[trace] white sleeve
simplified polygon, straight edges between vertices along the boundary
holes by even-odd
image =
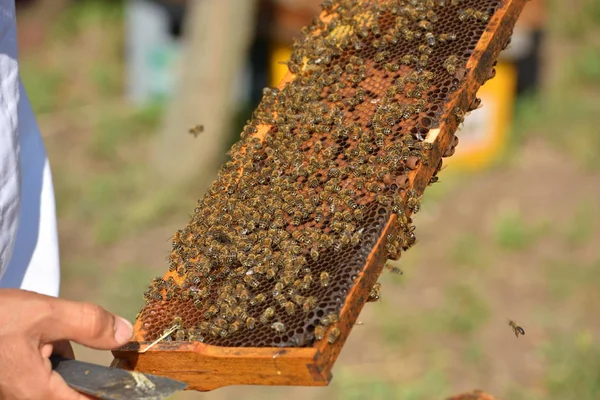
[[[13,171],[14,180],[10,184],[0,187],[0,199],[5,196],[8,198],[6,209],[11,211],[6,220],[7,227],[1,226],[0,233],[0,242],[7,250],[8,266],[0,278],[0,287],[21,288],[52,296],[58,296],[60,274],[58,240],[53,185],[47,156],[35,117],[29,100],[18,76],[16,45],[16,25],[14,17],[14,0],[0,0],[0,35],[9,39],[12,51],[10,83],[14,86],[14,93],[10,92],[11,97],[5,96],[5,73],[0,62],[0,76],[2,89],[0,93],[0,114],[8,113],[14,124],[6,124],[4,116],[0,117],[0,132],[11,138],[11,148],[7,148],[4,141],[0,142],[0,157],[8,172]],[[5,55],[7,46],[3,40],[0,44],[0,55]],[[7,18],[7,11],[12,11],[11,18]],[[4,176],[4,167],[0,176]]]
[[[59,262],[59,253],[54,193],[50,167],[44,146],[35,117],[25,90],[21,84],[19,107],[18,105],[21,182],[21,204],[18,228],[12,256],[4,276],[0,281],[0,287],[10,287],[24,289],[52,296],[58,296],[60,275]]]
[[[13,1],[0,0],[0,279],[1,279],[11,258],[17,231],[20,205],[20,182],[18,126],[19,80],[17,57],[16,27]]]

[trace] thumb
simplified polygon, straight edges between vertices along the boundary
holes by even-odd
[[[130,322],[109,312],[97,305],[90,303],[74,302],[53,298],[49,300],[50,310],[40,327],[42,340],[46,342],[53,342],[61,340],[70,340],[91,348],[102,350],[108,350],[116,348],[128,342],[133,334],[133,328]]]

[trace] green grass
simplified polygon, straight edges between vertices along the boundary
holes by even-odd
[[[463,350],[463,362],[473,367],[473,369],[480,367],[485,359],[485,356],[483,348],[482,349],[481,344],[472,340],[467,342]]]
[[[154,133],[160,122],[163,114],[163,105],[155,103],[134,111],[127,115],[123,116],[114,116],[106,112],[104,118],[100,120],[96,128],[89,146],[90,155],[100,160],[109,162],[116,166],[133,162],[133,160],[124,159],[118,155],[124,145],[130,144],[134,146],[138,143],[142,144],[154,137]]]
[[[600,85],[600,49],[597,44],[590,46],[581,48],[572,58],[568,70],[570,80],[581,85]]]
[[[586,330],[573,334],[556,335],[547,343],[543,347],[543,353],[547,367],[547,372],[545,376],[545,382],[547,389],[547,399],[552,400],[574,399],[581,400],[595,400],[600,398],[600,346],[591,331]]]
[[[68,7],[62,15],[61,19],[53,25],[52,34],[53,41],[61,41],[66,40],[94,28],[108,28],[115,29],[116,27],[121,28],[123,24],[115,24],[115,21],[122,21],[124,17],[124,1],[81,0]]]
[[[490,311],[485,299],[473,286],[461,283],[447,285],[445,300],[443,306],[433,312],[435,323],[439,325],[438,331],[447,332],[464,336],[472,334],[484,324],[489,318]]]
[[[381,303],[376,305],[378,315],[385,315],[389,317],[378,319],[380,326],[380,335],[384,343],[389,346],[398,347],[406,345],[416,338],[416,332],[422,331],[420,328],[424,320],[418,316],[406,314],[405,312],[401,312],[390,303],[381,300]]]
[[[107,300],[106,307],[111,310],[128,319],[134,321],[136,315],[143,303],[143,298],[142,294],[145,290],[150,281],[156,274],[149,270],[147,266],[128,263],[115,266],[106,266],[111,268],[110,277],[105,277],[106,281],[102,288],[102,298]]]
[[[364,399],[383,400],[394,400],[398,399],[407,400],[417,400],[440,399],[440,393],[448,393],[448,387],[447,379],[444,373],[436,369],[430,369],[425,372],[419,377],[408,382],[400,382],[387,380],[375,375],[361,375],[353,374],[347,371],[340,372],[332,382],[337,398],[347,400],[360,400]]]
[[[548,263],[545,268],[548,289],[553,298],[558,302],[562,302],[574,296],[585,296],[588,298],[592,298],[600,292],[600,258],[594,262],[590,263],[583,263],[579,261],[571,260],[554,260]],[[600,297],[597,297],[597,301],[600,302]]]
[[[451,258],[453,262],[459,266],[481,269],[486,267],[486,263],[483,248],[484,244],[479,237],[471,233],[465,233],[458,237],[451,251]]]
[[[526,222],[520,212],[513,210],[505,210],[498,215],[494,225],[494,240],[499,247],[508,251],[523,251],[527,249],[532,245],[547,232],[547,223],[541,223],[533,225]]]
[[[565,230],[565,239],[568,244],[572,246],[578,246],[586,244],[592,237],[595,232],[596,223],[598,214],[597,205],[592,201],[586,200],[581,202],[577,209],[575,211]]]
[[[33,63],[22,62],[19,67],[21,76],[34,112],[36,115],[50,112],[56,110],[60,102],[60,89],[67,80],[68,75],[66,71],[49,67],[41,70]]]

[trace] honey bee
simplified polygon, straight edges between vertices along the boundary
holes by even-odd
[[[406,27],[402,27],[400,31],[401,33],[407,41],[411,41],[414,39],[415,35],[415,33]]]
[[[175,337],[174,340],[177,341],[185,341],[186,337],[186,331],[182,329],[178,329],[175,333]]]
[[[337,327],[334,327],[330,329],[328,336],[328,343],[331,344],[335,343],[337,341],[341,334],[341,330]]]
[[[293,302],[289,301],[284,303],[283,307],[288,315],[294,315],[296,311],[296,306]]]
[[[287,299],[283,294],[279,294],[273,298],[281,305],[286,304],[284,303],[288,300]]]
[[[400,69],[400,65],[395,63],[386,63],[384,66],[385,69],[390,72],[395,72],[399,70]]]
[[[207,321],[203,321],[198,324],[198,328],[200,331],[201,332],[208,332],[208,331],[210,328],[210,323]]]
[[[428,31],[432,30],[432,25],[429,21],[425,20],[421,20],[420,22],[419,20],[418,27],[420,28]]]
[[[379,300],[380,298],[381,284],[376,282],[370,292],[367,302],[374,302]]]
[[[452,75],[456,72],[458,65],[458,57],[455,55],[450,55],[444,62],[443,66],[446,69],[448,73]]]
[[[374,61],[379,63],[385,61],[389,55],[390,54],[386,51],[383,51],[376,54],[373,59]]]
[[[514,321],[509,319],[508,324],[512,329],[514,333],[517,338],[520,336],[518,335],[525,335],[525,330]]]
[[[306,298],[303,303],[302,306],[304,312],[308,312],[313,309],[316,305],[316,299],[314,296],[310,296]]]
[[[420,198],[417,193],[414,189],[410,189],[408,193],[407,198],[407,206],[412,212],[416,214],[420,209]]]
[[[193,328],[189,328],[185,334],[186,336],[188,341],[196,341],[200,339],[197,339],[201,336],[198,330],[197,330]]]
[[[274,287],[272,293],[274,297],[275,297],[279,296],[284,288],[284,286],[282,282],[277,282]]]
[[[268,321],[269,320],[274,317],[275,313],[275,311],[273,308],[269,307],[268,308],[264,310],[260,317],[260,322],[263,323],[267,323]]]
[[[309,289],[311,284],[312,284],[313,280],[312,276],[310,274],[306,274],[303,278],[303,284],[302,289],[306,290]]]
[[[271,328],[275,330],[276,332],[280,334],[285,332],[285,326],[283,323],[279,322],[274,322],[271,326]]]
[[[324,326],[328,326],[335,323],[339,322],[339,317],[338,315],[334,313],[331,313],[321,318],[321,324]]]
[[[204,126],[200,124],[199,124],[190,129],[189,130],[189,134],[193,135],[195,139],[200,133],[202,133],[204,130]]]
[[[459,9],[458,16],[459,20],[463,22],[475,16],[475,10],[471,8],[466,8],[468,9],[460,10]]]
[[[210,306],[204,314],[205,317],[209,318],[215,315],[219,312],[219,308],[215,305],[214,304]]]
[[[326,328],[323,326],[318,325],[315,327],[314,334],[315,340],[320,341],[318,340],[322,340],[325,335]]]
[[[256,319],[252,317],[248,317],[246,320],[245,324],[247,329],[252,330],[255,328],[256,323]]]
[[[399,268],[390,264],[386,264],[385,267],[388,270],[392,273],[394,274],[401,275],[403,274],[403,271]]]
[[[229,327],[229,333],[232,334],[236,332],[240,329],[241,325],[241,324],[239,321],[235,321],[231,323]]]
[[[457,35],[454,33],[443,33],[438,36],[438,38],[439,40],[444,43],[450,41],[456,40],[457,39]]]

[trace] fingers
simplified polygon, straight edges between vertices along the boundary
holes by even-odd
[[[57,342],[55,342],[53,347],[52,354],[58,355],[69,359],[75,359],[75,355],[72,347],[69,341],[65,340]]]
[[[88,303],[73,302],[60,299],[48,298],[48,314],[40,328],[43,342],[55,342],[63,340],[71,340],[91,348],[103,350],[108,350],[116,348],[126,343],[131,339],[133,332],[133,327],[128,321],[109,312],[94,304]]]

